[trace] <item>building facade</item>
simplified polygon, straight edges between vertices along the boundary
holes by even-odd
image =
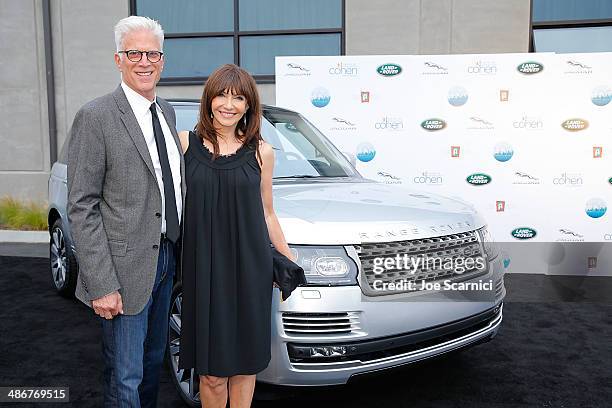
[[[264,103],[275,104],[273,55],[357,55],[487,53],[528,52],[531,46],[531,0],[494,1],[482,0],[227,0],[227,4],[201,0],[164,1],[154,0],[0,0],[0,29],[3,35],[0,86],[0,145],[0,195],[41,201],[46,199],[49,170],[61,150],[76,112],[87,101],[113,90],[121,80],[113,59],[114,50],[113,26],[119,19],[132,14],[147,15],[160,21],[168,33],[165,45],[167,75],[158,86],[158,95],[167,98],[200,98],[207,72],[223,62],[237,62],[254,74]]]

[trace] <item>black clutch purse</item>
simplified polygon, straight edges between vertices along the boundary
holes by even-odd
[[[280,289],[282,300],[286,300],[296,288],[300,285],[306,284],[306,280],[303,269],[298,265],[286,257],[275,248],[271,247],[273,262],[273,282],[277,284]]]

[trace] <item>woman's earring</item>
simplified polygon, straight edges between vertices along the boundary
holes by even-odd
[[[214,117],[212,111],[210,114],[210,118],[213,119]]]
[[[247,125],[247,118],[246,113],[243,117],[244,126],[246,127]]]

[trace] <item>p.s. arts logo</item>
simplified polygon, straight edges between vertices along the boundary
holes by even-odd
[[[520,119],[512,122],[513,127],[517,129],[530,130],[539,130],[543,129],[544,125],[542,120],[538,117],[530,116],[524,116]]]
[[[398,177],[386,172],[380,171],[376,174],[380,177],[382,182],[386,184],[402,184],[402,180]]]
[[[328,68],[328,73],[333,76],[338,77],[353,77],[358,75],[359,71],[358,65],[353,63],[340,62]]]
[[[403,122],[402,118],[398,117],[385,116],[375,123],[373,127],[377,130],[392,131],[401,131],[403,128]]]
[[[422,75],[447,75],[448,73],[448,68],[445,67],[437,63],[429,61],[425,61],[427,62],[424,62],[424,69],[422,73]]]
[[[579,61],[575,60],[566,60],[566,69],[563,74],[579,74],[588,75],[593,73],[592,67]]]
[[[356,124],[348,120],[341,117],[336,116],[331,119],[333,123],[331,127],[329,129],[332,131],[355,131],[357,128]]]
[[[492,180],[491,176],[488,175],[483,173],[476,173],[469,175],[466,179],[467,183],[468,183],[475,186],[479,186],[489,184]]]
[[[447,99],[450,105],[457,107],[465,104],[468,99],[468,95],[467,91],[464,87],[460,86],[455,86],[450,88],[448,92]]]
[[[512,183],[512,184],[521,185],[539,185],[541,180],[537,177],[527,173],[516,171],[514,174],[514,179]]]
[[[514,155],[514,151],[511,145],[505,142],[500,142],[495,145],[493,155],[496,160],[500,162],[506,162],[510,160]]]
[[[425,130],[428,131],[438,131],[444,129],[447,125],[445,121],[441,119],[433,118],[429,119],[427,119],[421,122],[420,126]]]
[[[441,185],[445,182],[442,174],[437,172],[433,172],[423,171],[422,173],[413,177],[413,183],[416,184],[437,185]]]
[[[314,106],[318,108],[322,108],[326,106],[330,103],[331,97],[329,91],[325,88],[321,87],[317,87],[312,91],[311,96],[311,102]]]
[[[497,67],[495,61],[476,60],[471,64],[467,66],[467,72],[471,74],[484,75],[495,75],[497,72]]]
[[[356,151],[356,158],[362,162],[369,162],[373,160],[376,154],[376,150],[372,144],[368,142],[362,142],[357,146]]]
[[[604,106],[608,104],[612,99],[612,90],[606,86],[599,86],[594,88],[592,92],[591,99],[592,103],[597,106]]]
[[[511,233],[512,236],[517,239],[521,240],[525,240],[534,238],[537,234],[536,230],[532,228],[528,227],[518,227],[514,229],[513,229]]]
[[[583,235],[569,229],[565,228],[559,228],[558,231],[560,235],[559,236],[556,240],[558,242],[580,242],[584,241],[584,237]]]
[[[564,172],[559,176],[552,179],[552,184],[564,187],[575,187],[582,186],[584,183],[581,173],[572,173]]]
[[[587,201],[585,207],[585,211],[588,216],[592,218],[599,218],[603,216],[607,211],[607,204],[603,199],[599,198],[592,198]]]
[[[382,76],[389,77],[399,75],[402,71],[402,67],[399,65],[391,63],[387,63],[387,64],[380,65],[376,70],[377,73]]]
[[[294,63],[287,63],[286,66],[286,71],[284,75],[285,76],[310,76],[312,71],[308,68],[302,65]]]
[[[521,73],[526,75],[530,75],[539,73],[543,71],[544,67],[543,65],[537,62],[531,61],[527,62],[525,62],[518,65],[517,67],[517,71]]]
[[[482,118],[477,116],[471,116],[469,119],[469,123],[467,127],[467,129],[474,130],[492,130],[495,128],[493,123],[488,120]]]
[[[572,132],[576,132],[584,130],[588,128],[589,124],[587,120],[579,118],[572,118],[564,121],[561,125],[565,130]]]

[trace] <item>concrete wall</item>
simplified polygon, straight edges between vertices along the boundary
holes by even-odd
[[[49,168],[48,120],[47,115],[42,8],[40,2],[33,0],[16,1],[0,0],[1,32],[2,39],[0,46],[0,123],[0,189],[0,197],[8,195],[39,200],[46,197],[45,175]]]
[[[346,55],[377,54],[437,54],[527,52],[529,44],[530,0],[510,0],[504,1],[476,0],[346,0]]]

